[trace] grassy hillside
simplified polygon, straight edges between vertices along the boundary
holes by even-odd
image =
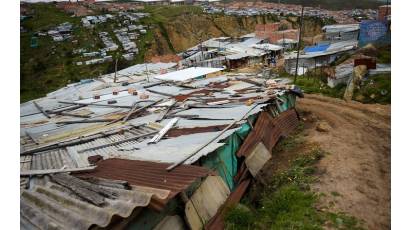
[[[99,25],[93,29],[86,29],[80,24],[81,17],[72,17],[68,14],[56,8],[54,4],[30,4],[29,6],[34,16],[20,23],[28,31],[20,34],[20,101],[23,102],[44,96],[47,93],[62,87],[71,82],[76,82],[82,79],[90,78],[98,76],[102,74],[113,72],[114,68],[113,62],[93,65],[85,65],[77,66],[76,62],[88,59],[72,53],[73,49],[85,48],[89,51],[95,51],[104,46],[98,36],[98,32],[104,31],[108,31],[112,25],[108,24]],[[30,48],[31,38],[39,31],[46,31],[64,22],[71,22],[74,26],[73,39],[61,42],[53,42],[50,36],[42,36],[38,37],[38,48]],[[150,32],[140,38],[138,45],[141,52],[133,61],[119,60],[119,66],[120,69],[143,61],[146,48],[145,40],[152,40],[152,33]],[[112,51],[109,55],[116,55]],[[72,40],[77,40],[77,43],[73,43]],[[111,36],[114,40],[116,37]]]

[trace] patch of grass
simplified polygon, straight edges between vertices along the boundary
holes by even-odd
[[[310,183],[314,182],[315,178],[313,175],[316,169],[314,165],[319,160],[323,157],[325,153],[320,149],[316,148],[308,154],[301,156],[296,159],[291,163],[291,167],[287,170],[278,174],[273,177],[269,186],[267,187],[268,193],[274,192],[276,190],[285,185],[295,185],[301,189],[308,190]]]
[[[324,76],[306,75],[304,76],[298,76],[296,81],[296,85],[297,85],[306,93],[315,93],[337,98],[342,98],[344,94],[346,87],[346,85],[342,84],[340,84],[333,88],[330,88],[327,84],[327,78]]]
[[[247,202],[248,206],[240,204],[228,210],[225,216],[225,229],[309,229],[313,230],[322,229],[324,225],[337,229],[361,229],[361,223],[355,218],[342,213],[335,213],[318,210],[317,208],[318,198],[323,195],[315,193],[310,190],[309,184],[316,180],[314,174],[316,170],[315,164],[327,153],[317,147],[307,154],[299,157],[291,163],[291,167],[287,170],[274,176],[271,182],[260,194],[260,201],[252,206],[250,202]]]
[[[144,11],[150,13],[151,15],[152,20],[156,21],[157,22],[166,22],[170,19],[174,18],[174,17],[186,14],[199,14],[203,12],[201,7],[197,6],[183,5],[179,6],[145,6],[145,7]]]
[[[366,80],[363,81],[363,85],[361,85],[359,89],[355,89],[354,95],[354,99],[363,103],[370,103],[391,104],[391,78],[390,74],[380,74],[378,75],[369,76]]]
[[[304,142],[303,141],[300,135],[304,128],[304,124],[303,122],[299,122],[299,123],[295,130],[287,137],[281,140],[275,147],[275,151],[280,151],[278,152],[285,151],[289,151],[295,148]]]
[[[332,191],[331,194],[331,195],[336,197],[337,196],[341,196],[341,194],[336,191]]]
[[[263,207],[261,213],[264,216],[262,220],[265,226],[270,226],[271,229],[320,229],[320,227],[324,221],[321,215],[315,210],[314,205],[317,199],[316,195],[314,193],[301,191],[296,185],[286,185],[281,188],[270,196],[264,198],[262,203]]]
[[[236,205],[238,206],[232,207],[230,208],[225,218],[226,218],[228,223],[232,223],[232,225],[227,227],[229,229],[248,229],[252,226],[256,219],[256,217],[252,211],[246,206],[241,204]]]
[[[329,212],[327,213],[326,214],[326,218],[331,221],[332,225],[337,229],[346,230],[364,230],[364,228],[360,226],[363,224],[358,219],[348,215],[344,213],[338,212],[340,213],[333,213]]]
[[[391,63],[391,47],[389,46],[380,46],[382,47],[377,47],[377,54],[376,59],[377,57],[377,63]]]
[[[22,24],[27,30],[31,31],[47,29],[51,26],[55,26],[64,22],[79,23],[79,19],[71,16],[60,10],[60,9],[56,8],[54,4],[46,3],[37,3],[35,4],[29,4],[30,8],[33,12],[32,18],[25,20]]]

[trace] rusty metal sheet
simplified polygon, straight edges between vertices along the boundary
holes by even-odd
[[[282,113],[278,116],[274,118],[267,112],[262,112],[259,116],[254,128],[251,132],[247,137],[242,145],[236,154],[239,157],[246,156],[250,154],[257,144],[258,142],[262,142],[270,152],[276,144],[282,136],[286,136],[290,133],[297,127],[298,123],[298,118],[295,109],[291,109]]]
[[[166,168],[172,164],[158,163],[145,161],[117,159],[113,158],[97,162],[97,167],[95,171],[84,173],[75,174],[80,177],[98,177],[108,179],[127,181],[130,185],[142,186],[159,189],[170,190],[169,199],[173,198],[178,193],[186,189],[194,182],[198,179],[213,174],[213,172],[203,167],[188,165],[182,165],[171,171],[167,171]]]
[[[166,136],[167,137],[176,137],[184,135],[188,135],[197,133],[212,132],[221,131],[229,125],[211,125],[213,126],[204,127],[184,128],[174,128],[169,131],[168,132]],[[240,125],[235,125],[237,126],[233,126],[232,128],[236,128]]]

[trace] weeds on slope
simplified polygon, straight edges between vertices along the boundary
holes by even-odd
[[[361,224],[356,218],[347,215],[343,213],[334,213],[317,209],[320,194],[310,191],[310,184],[318,178],[315,176],[316,168],[315,164],[327,153],[317,147],[307,154],[299,157],[292,161],[290,168],[273,176],[268,186],[265,186],[261,193],[259,202],[257,204],[249,202],[245,196],[241,203],[235,206],[230,209],[225,216],[225,229],[288,229],[322,229],[326,226],[336,229],[362,229]]]

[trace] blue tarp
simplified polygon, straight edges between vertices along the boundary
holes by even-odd
[[[360,46],[364,46],[369,43],[373,43],[386,44],[390,43],[390,33],[389,26],[387,21],[369,20],[365,20],[367,21],[362,21],[360,24],[359,45]]]
[[[318,44],[314,46],[308,46],[304,48],[304,50],[306,53],[313,52],[321,52],[325,51],[329,48],[330,44]]]

